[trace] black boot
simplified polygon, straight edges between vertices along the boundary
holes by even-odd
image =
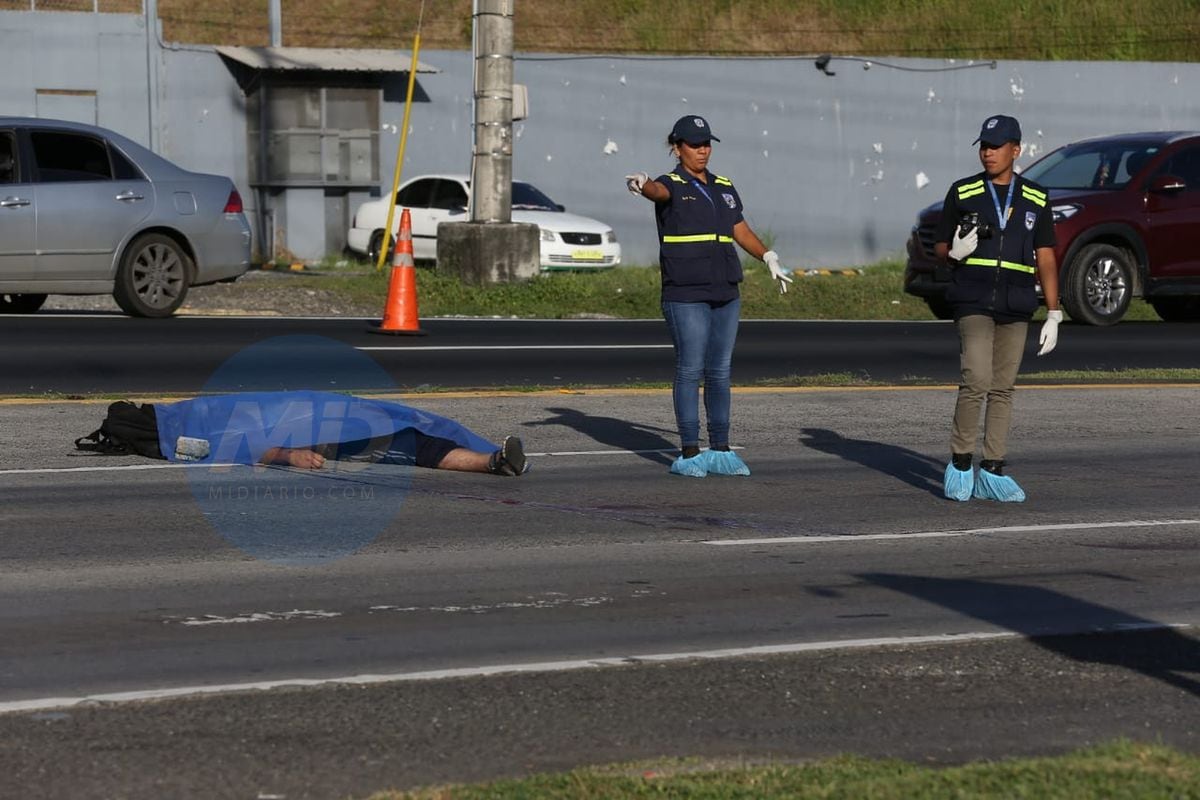
[[[971,469],[973,454],[969,453],[962,454],[956,453],[952,453],[952,463],[955,469],[961,471],[967,471]]]

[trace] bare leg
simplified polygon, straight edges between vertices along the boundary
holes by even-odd
[[[299,449],[276,447],[266,451],[260,459],[260,463],[267,464],[279,464],[302,469],[320,469],[326,461],[324,456],[310,449]]]
[[[322,454],[310,449],[299,449],[276,447],[266,451],[260,459],[260,463],[284,465],[302,469],[320,469],[327,459]],[[492,471],[491,466],[494,454],[482,453],[459,447],[451,450],[438,462],[437,468],[446,470],[487,473]],[[510,437],[504,442],[509,451],[513,451],[513,441],[517,444],[512,456],[519,452],[519,471],[503,474],[521,474],[525,469],[524,453],[520,451],[520,441]],[[497,453],[507,452],[503,450]]]
[[[465,448],[455,448],[446,454],[437,465],[437,469],[473,472],[488,472],[488,467],[490,455],[473,451]]]

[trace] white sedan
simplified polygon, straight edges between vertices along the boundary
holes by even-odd
[[[611,227],[594,219],[570,213],[529,183],[514,181],[512,185],[512,222],[537,224],[540,229],[540,261],[542,270],[586,270],[612,268],[620,263],[621,248]],[[410,209],[414,256],[415,260],[436,260],[437,226],[442,221],[468,221],[467,213],[469,177],[460,175],[433,175],[413,178],[399,187],[392,228],[393,238],[399,231],[401,209]],[[357,210],[347,237],[347,247],[375,262],[382,244],[388,204],[385,198],[364,202]]]

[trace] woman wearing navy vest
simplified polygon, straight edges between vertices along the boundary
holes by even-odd
[[[707,170],[715,138],[705,118],[689,115],[677,120],[666,142],[678,162],[675,169],[651,181],[645,172],[626,176],[629,192],[654,201],[659,238],[663,313],[674,343],[676,367],[673,389],[674,410],[681,440],[681,455],[670,465],[672,474],[703,478],[706,474],[750,475],[749,468],[729,447],[730,407],[730,368],[740,311],[739,284],[744,277],[734,242],[753,257],[764,260],[783,293],[791,281],[774,251],[769,251],[743,218],[743,205],[732,181]],[[709,450],[699,448],[699,385],[703,378]]]
[[[1026,494],[1012,478],[1003,474],[1015,381],[1023,355],[1029,321],[1039,304],[1035,284],[1040,280],[1048,313],[1039,337],[1039,357],[1055,349],[1060,320],[1054,225],[1048,195],[1043,187],[1016,174],[1013,165],[1021,150],[1021,131],[1016,119],[998,114],[986,120],[976,141],[984,171],[953,183],[947,194],[936,235],[935,254],[953,265],[953,282],[947,294],[959,332],[961,377],[952,427],[951,458],[944,475],[944,494],[950,499],[965,501],[973,497],[1004,502],[1023,502]],[[971,469],[982,408],[985,402],[983,456],[977,476]]]

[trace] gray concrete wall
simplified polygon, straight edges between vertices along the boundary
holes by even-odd
[[[145,20],[140,15],[0,11],[0,50],[5,56],[5,68],[0,74],[0,115],[37,116],[39,91],[91,91],[96,93],[97,119],[91,122],[117,131],[167,157],[184,168],[235,176],[244,195],[249,186],[244,182],[247,169],[244,100],[235,80],[210,46],[178,46],[161,48],[152,37],[148,47]],[[151,100],[158,105],[157,127],[151,124]]]
[[[89,122],[116,130],[144,145],[150,145],[151,132],[146,28],[142,16],[62,12],[56,13],[0,11],[0,51],[4,59],[4,68],[0,73],[0,114],[16,116],[37,116],[39,90],[50,92],[95,92],[97,118]]]
[[[788,266],[829,266],[866,263],[901,252],[917,210],[941,199],[951,180],[980,169],[972,142],[984,118],[997,112],[1015,115],[1023,125],[1027,148],[1018,165],[1074,139],[1125,131],[1200,128],[1200,98],[1188,88],[1200,81],[1200,65],[1167,63],[1002,62],[996,67],[934,72],[913,71],[964,65],[934,60],[888,59],[906,70],[834,60],[832,78],[815,69],[811,60],[588,59],[540,61],[526,53],[517,60],[516,80],[529,86],[531,117],[517,125],[513,175],[532,181],[573,211],[612,223],[623,245],[626,263],[655,263],[657,248],[651,206],[625,193],[623,175],[639,169],[658,174],[674,167],[663,142],[676,117],[693,112],[705,116],[722,141],[715,145],[711,169],[734,180],[746,205],[751,226],[770,237]],[[404,175],[470,166],[470,54],[427,50],[421,56],[443,72],[421,78],[434,103],[414,107]],[[386,107],[383,120],[398,123],[403,109],[399,103]],[[394,141],[382,148],[385,155],[395,154]],[[390,175],[394,158],[389,158],[381,173]]]
[[[209,48],[164,50],[160,78],[160,153],[186,169],[223,174],[233,178],[247,205],[253,201],[248,182],[248,146],[245,115],[245,97],[220,57]]]
[[[834,60],[832,77],[820,73],[808,59],[551,58],[522,53],[516,62],[516,80],[530,87],[531,117],[515,125],[514,175],[535,183],[570,210],[610,222],[624,245],[626,263],[654,264],[657,250],[651,206],[624,192],[623,175],[639,169],[658,174],[673,167],[663,142],[674,119],[689,112],[705,115],[722,141],[715,146],[712,168],[737,183],[756,231],[772,239],[788,267],[858,265],[900,253],[917,210],[940,199],[951,180],[979,169],[972,142],[984,117],[1001,112],[1019,117],[1026,131],[1025,165],[1055,146],[1083,137],[1135,130],[1200,129],[1200,99],[1188,88],[1200,81],[1200,65],[1166,63],[1000,62],[996,68],[953,69],[963,62],[886,59],[902,69]],[[36,115],[38,89],[95,91],[97,122],[151,146],[186,168],[232,176],[252,214],[259,200],[249,191],[243,97],[229,71],[210,47],[151,44],[153,57],[147,60],[145,22],[139,15],[0,11],[0,46],[7,68],[0,72],[0,114]],[[418,77],[420,101],[412,109],[404,178],[431,171],[469,172],[471,141],[471,55],[463,51],[425,51],[420,58],[442,71]],[[389,181],[393,171],[407,77],[395,74],[387,83],[382,116],[380,175]],[[326,212],[298,199],[280,212],[291,231],[322,231]],[[321,244],[307,240],[286,243],[296,253]]]
[[[234,180],[251,216],[256,212],[256,197],[249,189],[244,99],[236,82],[212,47],[184,45],[161,47],[155,35],[148,37],[145,19],[139,15],[50,12],[0,11],[0,50],[5,56],[5,69],[0,72],[0,115],[39,116],[39,91],[95,92],[96,119],[84,120],[117,131],[163,155],[186,169],[229,176]]]

